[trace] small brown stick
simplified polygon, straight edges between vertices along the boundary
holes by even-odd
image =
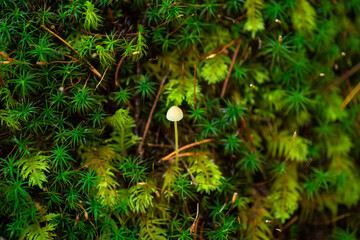
[[[200,231],[200,240],[202,240],[203,236],[203,231],[205,223],[205,221],[204,221],[201,226]]]
[[[102,75],[93,67],[91,63],[86,60],[84,61],[89,65],[89,69],[97,76],[101,78]]]
[[[249,50],[248,52],[249,44],[250,43],[246,43],[246,44],[242,53],[240,57],[241,60],[242,58],[244,62],[245,61],[248,55]]]
[[[40,26],[50,33],[56,37],[60,40],[75,52],[78,54],[80,53],[71,46],[71,45],[58,35],[43,25]]]
[[[346,79],[346,84],[349,92],[352,92],[353,89],[352,89],[349,79]],[[356,104],[356,99],[353,98],[351,101],[352,101],[355,106]]]
[[[192,4],[180,2],[182,3],[179,3],[187,6],[199,7],[203,7],[205,5]]]
[[[330,90],[335,87],[337,86],[343,81],[348,78],[355,73],[360,70],[360,63],[357,64],[349,70],[347,71],[338,78],[338,80],[337,80],[331,84],[330,84],[328,89]]]
[[[150,125],[154,111],[156,107],[161,91],[168,76],[170,72],[170,70],[168,70],[168,71],[164,77],[163,78],[158,91],[156,98],[154,102],[148,118],[144,132],[140,143],[138,148],[138,152],[139,154],[143,154],[143,152],[142,147],[144,142]]]
[[[80,61],[78,59],[70,55],[63,53],[63,55],[69,58],[74,59],[74,61]],[[57,52],[60,54],[62,54],[60,52],[55,50]]]
[[[8,54],[4,52],[0,52],[0,55],[5,59],[11,62],[14,60],[12,59],[7,55]]]
[[[26,4],[27,2],[28,6],[30,6],[30,7],[33,11],[35,13],[38,15],[37,11],[35,9],[28,1],[29,0],[26,0]]]
[[[2,77],[1,72],[0,74],[0,83],[2,87],[5,87]]]
[[[215,229],[216,229],[221,225],[225,218],[231,210],[232,209],[238,194],[235,192],[233,195],[232,203],[229,209],[224,216],[221,221],[216,227]]]
[[[91,75],[89,74],[88,78],[86,80],[84,85],[82,89],[86,88],[89,78],[90,80]]]
[[[115,184],[113,184],[113,188],[117,201],[119,201],[118,196],[116,190]]]
[[[218,48],[211,52],[203,55],[198,58],[201,60],[205,58],[210,58],[210,56],[213,56],[219,54],[229,47],[233,45],[235,42],[236,44],[237,39],[232,40],[231,42],[224,46],[220,48]]]
[[[196,63],[194,66],[194,108],[197,109],[196,100]]]
[[[118,73],[121,65],[126,56],[127,55],[123,55],[123,56],[119,62],[117,66],[117,68],[115,74],[115,85],[118,86],[119,86]]]
[[[109,6],[108,11],[108,12],[110,19],[111,23],[114,23],[115,21],[113,13],[111,8]]]
[[[181,160],[183,164],[190,176],[194,184],[197,185],[196,179],[195,179],[187,165],[183,160]]]
[[[0,63],[3,64],[12,64],[14,62],[25,64],[29,65],[33,65],[33,64],[25,62],[19,61],[15,59],[10,58],[5,52],[0,52],[0,55],[8,61],[1,61]]]
[[[190,17],[194,16],[194,14],[191,15],[182,22],[175,30],[168,34],[170,35],[167,36],[170,36],[178,30]]]
[[[198,220],[196,224],[195,223],[194,232],[193,236],[194,234],[193,239],[194,240],[198,239],[197,238],[197,232]]]
[[[351,215],[350,213],[346,213],[344,214],[343,214],[332,219],[328,221],[322,222],[314,222],[311,224],[318,225],[324,225],[332,223],[342,219]]]
[[[188,152],[180,154],[179,153],[178,157],[195,156],[204,155],[212,156],[212,153],[210,152]],[[169,158],[169,160],[172,159],[176,158],[174,157],[176,156],[173,156]]]
[[[227,76],[223,85],[222,91],[221,94],[221,98],[223,98],[225,94],[227,86],[232,70],[238,53],[241,45],[242,41],[239,41],[234,53],[231,64],[229,68],[229,70]]]
[[[77,62],[80,60],[76,60],[72,61],[59,61],[45,62],[36,62],[37,65],[46,65],[56,63],[72,63]]]
[[[160,147],[169,148],[173,148],[173,146],[172,145],[160,144],[146,143],[147,146],[154,147]]]
[[[74,203],[76,204],[83,209],[85,218],[87,221],[89,218],[88,213],[82,205],[83,204],[80,204],[76,202]]]
[[[81,79],[81,75],[79,81],[75,83],[75,84],[64,89],[64,91],[66,91],[70,89],[71,88],[72,88],[79,83],[80,83]]]
[[[125,36],[137,36],[140,34],[138,33],[129,33],[125,34]],[[144,32],[139,35],[145,35],[149,33],[150,32]]]
[[[8,154],[4,160],[5,160],[11,155],[15,148],[16,148],[17,144],[15,144],[13,148],[9,154]],[[1,160],[1,162],[2,162],[2,161]]]
[[[109,65],[104,72],[103,77],[102,75],[101,79],[97,85],[94,90],[96,90],[99,85],[100,85],[104,78],[109,67]]]
[[[173,20],[183,16],[185,15],[181,14],[180,15],[163,23],[155,27],[154,30],[162,26],[171,21],[173,21]]]
[[[193,143],[192,143],[182,147],[179,150],[178,148],[178,152],[182,151],[189,148],[199,145],[213,141],[215,139],[206,139],[201,141]],[[168,160],[176,154],[176,151],[173,151],[173,152],[161,159],[160,161],[164,161]]]
[[[190,233],[191,235],[194,231],[199,219],[199,203],[197,203],[197,213],[194,221],[190,228]]]
[[[278,173],[277,173],[273,175],[273,177],[263,182],[258,182],[260,183],[253,184],[253,186],[261,186],[266,184],[270,182],[275,179],[278,175]]]
[[[71,45],[58,35],[43,25],[40,26],[50,33],[56,37],[64,43],[71,49],[76,53],[79,54],[79,52],[71,46]],[[84,59],[87,64],[88,64],[91,71],[95,73],[95,75],[96,75],[101,78],[101,74],[92,66],[90,62],[89,62],[85,59]]]
[[[347,105],[356,95],[359,92],[360,88],[360,82],[354,87],[356,88],[352,89],[348,96],[347,96],[341,105],[340,109],[343,110]]]
[[[281,230],[281,232],[282,232],[288,228],[294,223],[298,220],[298,216],[297,215],[291,219]]]
[[[187,201],[185,200],[187,200],[185,197],[184,202],[185,212],[187,217],[191,216],[191,215],[188,209]]]
[[[245,18],[246,18],[246,14],[244,14],[235,19],[235,21],[239,21]]]

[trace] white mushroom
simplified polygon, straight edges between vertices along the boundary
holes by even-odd
[[[178,137],[177,122],[181,120],[183,118],[183,114],[182,110],[178,107],[177,106],[173,106],[167,111],[167,115],[166,116],[168,120],[174,122],[175,136],[175,142],[176,160],[176,164],[178,164]]]
[[[173,106],[167,111],[167,115],[166,116],[169,121],[171,121],[175,122],[179,121],[183,118],[183,114],[182,110],[178,107],[177,106]]]

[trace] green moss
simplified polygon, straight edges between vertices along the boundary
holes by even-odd
[[[301,239],[356,239],[359,215],[360,182],[359,165],[359,97],[353,89],[357,90],[360,53],[360,8],[357,0],[328,1],[298,0],[190,0],[142,1],[98,0],[44,1],[2,0],[0,7],[0,238],[18,239],[195,239]],[[179,159],[175,160],[174,130],[166,118],[166,111],[171,105],[181,106],[185,116],[177,128],[179,150]],[[343,100],[350,95],[354,96],[346,105]]]

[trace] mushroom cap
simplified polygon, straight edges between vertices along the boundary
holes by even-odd
[[[183,118],[183,114],[182,110],[178,107],[176,106],[172,106],[167,112],[166,118],[170,121],[179,121]]]

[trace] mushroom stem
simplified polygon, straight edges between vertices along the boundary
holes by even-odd
[[[177,121],[174,121],[175,137],[175,143],[176,159],[176,164],[178,161],[178,132],[177,125]]]

